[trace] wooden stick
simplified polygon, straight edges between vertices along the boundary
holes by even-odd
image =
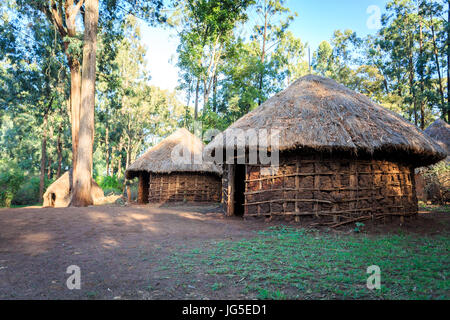
[[[287,177],[298,176],[306,176],[327,175],[335,175],[335,172],[320,172],[316,173],[312,172],[310,173],[297,173],[281,175],[263,177],[263,178],[244,180],[247,182],[254,182],[262,180],[267,180],[277,178]],[[381,172],[358,172],[357,171],[358,175],[367,174],[371,175],[376,174],[382,174],[386,175],[399,174],[404,173],[400,171],[396,172],[385,172],[379,171]],[[351,173],[352,172],[345,173],[347,172],[340,172],[341,175],[347,175],[351,176],[355,174],[355,172]],[[391,184],[386,184],[389,185]]]
[[[278,199],[274,200],[270,200],[255,202],[244,204],[247,205],[255,205],[267,203],[282,202],[287,202],[285,201],[292,202],[307,202],[322,203],[326,203],[330,204],[334,203],[332,201],[315,199]]]

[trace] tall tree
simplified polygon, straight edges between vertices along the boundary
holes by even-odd
[[[259,46],[260,67],[258,88],[262,93],[264,84],[264,79],[266,71],[266,64],[268,54],[278,43],[291,22],[298,13],[291,14],[290,8],[285,7],[285,0],[258,0],[256,3],[256,13],[260,18],[261,23],[256,23],[254,29],[254,34],[250,37],[259,43],[260,47]],[[258,104],[262,104],[262,98],[260,98]]]
[[[86,0],[84,11],[84,35],[83,58],[82,83],[81,98],[82,100],[80,114],[80,123],[78,143],[79,152],[76,155],[77,169],[74,174],[74,178],[73,191],[71,205],[78,206],[86,206],[94,204],[91,194],[92,180],[92,168],[93,164],[92,160],[94,137],[94,119],[95,97],[96,67],[97,34],[99,13],[99,5],[98,0]]]
[[[190,0],[180,6],[177,15],[183,17],[180,19],[173,19],[174,23],[180,37],[180,44],[177,50],[179,57],[177,66],[183,71],[181,87],[191,88],[191,81],[195,81],[194,112],[194,119],[197,120],[200,100],[200,93],[203,92],[203,103],[204,107],[207,105],[214,83],[225,46],[230,42],[233,37],[233,31],[237,23],[244,21],[247,17],[245,11],[248,6],[254,1],[252,0]],[[189,85],[184,82],[184,78],[188,81]]]

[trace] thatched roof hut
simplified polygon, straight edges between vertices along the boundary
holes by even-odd
[[[43,196],[43,207],[68,207],[70,203],[72,194],[71,192],[72,170],[69,170],[62,175],[54,182],[49,186]],[[101,204],[104,198],[104,192],[92,178],[92,187],[91,192],[94,204]]]
[[[448,173],[448,170],[434,170],[436,169],[434,165],[426,167],[415,169],[416,179],[415,177],[417,195],[419,200],[424,201],[431,201],[434,203],[444,203],[449,201],[450,197],[450,181]],[[441,164],[448,168],[450,165],[450,125],[441,119],[438,119],[429,126],[424,132],[445,150],[447,154],[447,159]]]
[[[185,129],[181,128],[150,149],[133,163],[129,167],[126,171],[126,176],[129,180],[139,176],[139,183],[138,202],[143,203],[151,202],[186,201],[213,202],[220,201],[221,177],[220,179],[221,172],[215,164],[211,162],[204,162],[202,157],[204,146],[201,140]]]
[[[285,90],[275,95],[260,106],[238,120],[209,144],[204,152],[215,157],[218,151],[226,150],[227,163],[224,167],[224,200],[228,214],[269,216],[274,215],[333,217],[333,221],[366,217],[375,217],[387,214],[413,214],[418,211],[413,182],[413,168],[437,162],[446,156],[442,149],[413,125],[395,113],[373,102],[365,96],[340,85],[333,80],[313,75],[309,75],[297,80]],[[279,165],[275,174],[261,163],[250,163],[249,150],[261,151],[265,148],[253,137],[263,131],[269,132],[268,151],[275,152],[279,149]],[[245,142],[245,160],[233,153],[238,144]],[[270,145],[278,139],[278,149]],[[215,159],[219,162],[224,159]]]
[[[429,126],[424,132],[430,136],[432,138],[447,152],[447,155],[450,155],[450,125],[443,120],[442,119],[438,119]]]

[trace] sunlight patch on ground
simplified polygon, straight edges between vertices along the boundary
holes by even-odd
[[[45,232],[40,232],[36,233],[33,233],[22,236],[20,240],[25,246],[25,253],[32,255],[40,254],[45,252],[49,249],[50,245],[50,241],[52,240],[52,236],[49,233]]]

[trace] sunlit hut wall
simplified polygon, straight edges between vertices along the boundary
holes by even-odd
[[[221,196],[221,184],[220,171],[215,164],[202,161],[203,143],[186,129],[178,129],[177,131],[162,141],[157,145],[151,148],[142,156],[132,163],[126,171],[126,175],[128,179],[139,178],[138,199],[138,203],[189,202],[220,202]]]
[[[297,221],[302,216],[310,216],[329,220],[334,224],[393,215],[407,216],[417,214],[417,203],[414,181],[414,168],[434,163],[446,157],[444,151],[414,126],[396,114],[376,104],[363,95],[352,91],[330,79],[311,75],[300,79],[237,121],[208,145],[205,152],[215,157],[218,150],[234,150],[234,141],[227,141],[226,136],[234,129],[274,130],[279,131],[279,167],[277,171],[268,170],[268,165],[249,164],[248,150],[257,147],[248,142],[244,166],[237,164],[236,154],[231,164],[224,164],[223,194],[225,209],[228,215],[260,216],[295,216]]]

